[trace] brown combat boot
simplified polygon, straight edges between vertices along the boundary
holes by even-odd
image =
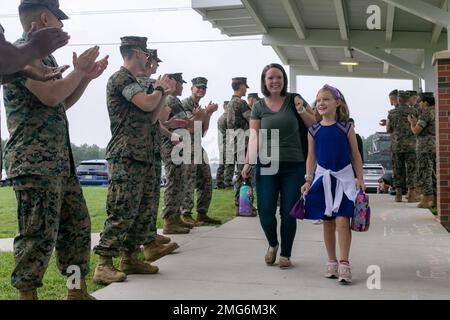
[[[136,255],[138,253],[123,253],[120,265],[120,269],[127,275],[132,274],[154,274],[158,273],[159,269],[157,266],[154,266],[149,263],[143,262],[138,259]]]
[[[163,234],[186,234],[190,232],[190,230],[191,229],[180,226],[177,220],[177,217],[171,216],[173,217],[166,218],[164,219],[164,223]]]
[[[420,200],[419,196],[416,192],[414,188],[410,188],[408,191],[409,196],[408,197],[408,203],[419,202]]]
[[[171,238],[161,235],[157,234],[155,240],[157,244],[161,244],[162,245],[167,244],[171,242]]]
[[[70,289],[68,290],[68,294],[66,300],[97,300],[95,297],[91,296],[88,292],[86,283],[84,278],[82,278],[80,282],[80,289]]]
[[[147,245],[144,246],[144,250],[143,251],[145,259],[147,262],[151,262],[155,261],[179,248],[179,245],[176,243],[171,243],[166,245],[162,244],[158,244],[155,240]]]
[[[19,291],[19,300],[38,300],[37,291],[35,288],[34,290],[26,291]]]
[[[396,188],[395,202],[402,202],[402,192],[401,188]]]
[[[433,198],[431,205],[432,208],[436,208],[437,206],[437,195],[434,195],[432,196]]]
[[[195,221],[193,220],[191,215],[187,214],[185,215],[178,215],[177,217],[177,221],[180,226],[191,229],[195,226]]]
[[[99,284],[104,284],[108,285],[114,282],[123,282],[126,278],[126,274],[123,272],[117,269],[113,266],[112,257],[100,256],[99,258],[99,262],[96,268],[94,273],[93,282]]]
[[[221,223],[221,221],[216,219],[214,219],[210,217],[206,214],[200,214],[200,212],[197,216],[197,218],[196,223],[209,224],[216,225],[220,225]]]
[[[433,202],[433,195],[423,195],[421,200],[417,207],[420,208],[432,208]]]

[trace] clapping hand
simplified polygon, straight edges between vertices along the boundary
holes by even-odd
[[[50,67],[43,64],[41,60],[37,60],[24,67],[23,72],[26,77],[32,80],[41,81],[47,81],[56,79],[61,78],[62,74],[70,67],[67,65],[56,67]]]
[[[26,36],[28,42],[24,45],[30,46],[33,53],[34,52],[37,59],[41,59],[49,55],[56,50],[64,46],[69,42],[70,36],[59,28],[43,28],[38,30],[36,22],[32,22],[31,27]]]
[[[100,47],[96,46],[84,51],[79,57],[74,51],[73,54],[73,60],[74,70],[84,73],[85,76],[87,76],[91,73],[94,68],[96,63],[96,59],[98,58],[99,54],[99,48]]]

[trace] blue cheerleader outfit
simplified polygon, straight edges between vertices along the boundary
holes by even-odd
[[[357,194],[354,175],[351,160],[351,150],[348,138],[348,132],[353,124],[346,122],[338,122],[332,125],[325,126],[318,123],[309,128],[309,134],[313,137],[315,144],[315,150],[317,165],[312,185],[305,198],[306,219],[311,219],[313,220],[322,219],[326,220],[333,219],[337,216],[345,216],[352,217],[354,210],[354,204]]]

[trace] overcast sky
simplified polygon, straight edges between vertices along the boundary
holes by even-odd
[[[70,16],[70,20],[64,21],[64,28],[71,36],[70,45],[59,50],[54,54],[59,64],[71,64],[72,51],[80,53],[89,47],[96,44],[100,45],[102,55],[110,54],[110,64],[103,76],[93,82],[78,103],[68,111],[71,141],[76,144],[96,144],[101,147],[106,147],[111,136],[105,96],[107,80],[123,63],[119,50],[120,37],[128,35],[145,36],[149,38],[149,48],[156,48],[160,57],[163,61],[157,74],[181,72],[188,83],[184,86],[183,98],[190,95],[190,79],[199,76],[203,76],[209,79],[207,95],[200,103],[204,105],[211,101],[221,104],[232,97],[231,78],[241,76],[248,78],[249,92],[260,92],[259,80],[263,67],[269,63],[281,63],[279,59],[271,47],[262,46],[259,36],[232,38],[222,35],[192,9],[190,0],[89,0],[60,0],[61,9]],[[385,129],[378,125],[379,119],[385,118],[390,107],[387,95],[393,88],[412,89],[412,81],[402,80],[382,80],[299,76],[298,80],[298,91],[311,103],[314,99],[318,89],[326,83],[338,87],[345,96],[350,108],[351,116],[356,120],[356,131],[365,137]],[[2,0],[0,6],[0,23],[5,27],[7,40],[14,41],[21,36],[22,30],[17,14],[18,0]],[[218,154],[216,121],[222,112],[222,107],[212,117],[212,124],[203,144],[211,159],[216,158]],[[3,139],[8,137],[5,118],[5,112],[2,100],[1,113],[1,134]]]

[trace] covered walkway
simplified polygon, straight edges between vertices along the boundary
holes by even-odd
[[[415,208],[417,204],[395,203],[390,195],[371,195],[371,203],[373,219],[370,231],[366,233],[353,233],[351,258],[353,270],[354,282],[351,286],[340,286],[337,281],[322,278],[326,259],[321,225],[314,225],[309,221],[298,222],[298,231],[292,257],[294,268],[283,271],[276,266],[269,267],[263,262],[267,244],[258,220],[254,218],[236,218],[219,228],[199,229],[196,234],[190,236],[189,241],[184,241],[182,236],[174,237],[182,243],[177,253],[165,257],[155,263],[160,267],[160,274],[143,276],[129,276],[127,282],[111,285],[93,294],[99,299],[203,300],[266,299],[272,300],[281,299],[450,299],[450,235],[428,210]],[[381,288],[368,290],[367,281],[375,288],[374,271],[379,270]]]

